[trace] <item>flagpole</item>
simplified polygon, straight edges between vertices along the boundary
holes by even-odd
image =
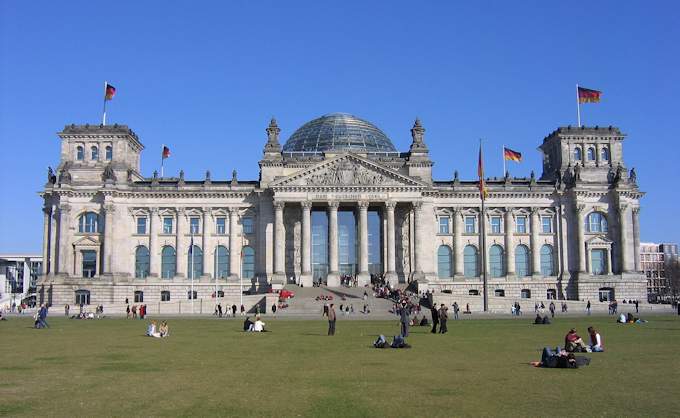
[[[166,145],[162,144],[161,162],[161,178],[165,177],[164,176],[164,152],[165,146]]]
[[[503,143],[502,147],[502,151],[503,169],[503,176],[504,178],[507,172],[505,154],[505,147]]]
[[[108,83],[109,82],[105,81],[104,100],[103,108],[102,125],[105,126],[106,124],[106,101],[107,103],[106,94],[106,90]]]
[[[579,93],[578,90],[578,84],[576,84],[576,89],[577,115],[577,124],[580,129],[581,126],[580,107]]]
[[[488,285],[487,280],[486,257],[485,215],[485,196],[484,198],[485,187],[480,191],[481,203],[480,225],[481,251],[482,270],[483,286],[483,308],[484,312],[488,312]],[[482,139],[480,137],[480,158],[482,161],[479,163],[483,166]],[[483,181],[483,177],[479,181]]]

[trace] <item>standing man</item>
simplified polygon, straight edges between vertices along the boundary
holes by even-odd
[[[65,315],[68,319],[69,316],[69,313],[70,307],[67,303],[64,308],[65,310]]]
[[[457,320],[459,319],[459,307],[457,303],[458,302],[455,302],[453,303],[454,319]],[[518,309],[517,312],[519,311]]]
[[[431,308],[431,313],[433,326],[431,332],[432,333],[436,334],[437,332],[437,327],[439,323],[439,314],[437,310],[435,305],[432,303],[430,304]]]
[[[404,338],[408,337],[408,331],[410,316],[410,309],[408,309],[406,301],[402,301],[401,308],[399,311],[401,328],[401,336]]]
[[[592,314],[591,313],[591,303],[589,299],[587,302],[586,308],[587,314],[588,315]]]
[[[549,308],[551,315],[551,317],[554,318],[555,314],[555,310],[556,308],[554,302],[551,301],[550,306],[549,304]]]
[[[639,301],[637,299],[634,301],[636,312],[637,313],[639,313]]]
[[[442,303],[439,311],[440,331],[443,334],[447,332],[447,318],[448,320],[447,307],[443,304]]]
[[[330,304],[328,311],[328,321],[329,325],[328,330],[328,335],[331,336],[335,335],[336,314],[334,308],[334,304]]]

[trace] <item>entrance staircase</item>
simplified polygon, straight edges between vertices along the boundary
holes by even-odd
[[[354,313],[349,316],[353,318],[380,319],[395,317],[389,311],[393,305],[391,301],[381,298],[374,298],[371,289],[362,287],[354,288],[342,287],[338,288],[318,287],[302,287],[288,284],[284,289],[294,292],[295,297],[287,299],[288,307],[277,311],[277,316],[321,318],[324,304],[334,304],[338,317],[342,318],[339,311],[339,306],[353,305]],[[315,300],[321,295],[334,297],[331,301]],[[370,311],[369,315],[361,313],[365,303]],[[368,296],[366,301],[363,300],[365,290]]]

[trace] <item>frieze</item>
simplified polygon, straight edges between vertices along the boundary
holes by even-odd
[[[328,194],[310,194],[310,199],[315,201],[320,200],[326,201],[330,200],[347,201],[382,201],[388,199],[388,193],[354,193],[346,194],[330,193]]]

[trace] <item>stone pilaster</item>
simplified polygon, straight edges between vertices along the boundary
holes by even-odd
[[[187,267],[188,261],[188,251],[185,250],[184,237],[184,231],[186,220],[184,208],[178,208],[176,212],[176,264],[177,268],[176,273],[176,277],[188,277],[188,271]]]
[[[627,236],[627,231],[629,227],[627,220],[627,212],[628,204],[621,204],[618,209],[619,217],[620,241],[619,245],[620,267],[620,273],[625,273],[630,272],[629,262],[627,253],[629,244]]]
[[[151,207],[149,213],[149,250],[150,262],[149,275],[156,278],[160,277],[159,270],[160,272],[160,249],[158,245],[158,239],[160,223],[158,208],[156,207]]]
[[[339,204],[335,201],[328,202],[328,232],[329,254],[329,269],[330,271],[327,277],[327,285],[330,287],[338,287],[340,284],[339,275],[338,252],[338,208]]]
[[[59,260],[57,264],[56,272],[63,274],[70,274],[73,263],[71,262],[73,249],[69,247],[69,234],[70,236],[69,227],[71,220],[71,207],[67,204],[62,204],[59,208],[59,237],[57,243],[58,247],[58,254]]]
[[[50,234],[51,239],[49,243],[50,247],[49,250],[50,254],[49,259],[49,272],[54,275],[58,273],[58,240],[59,242],[58,233],[58,229],[57,227],[59,219],[59,216],[56,205],[51,206]]]
[[[395,212],[396,203],[391,201],[385,202],[385,207],[387,223],[387,266],[385,279],[393,286],[398,285],[398,278],[396,272],[396,257]]]
[[[229,266],[229,278],[235,280],[239,279],[241,274],[240,267],[240,254],[241,250],[239,241],[238,240],[238,224],[239,208],[229,208],[229,255],[230,259]]]
[[[460,209],[454,209],[453,217],[454,237],[454,277],[464,277],[464,254],[463,235],[464,231],[463,214]]]
[[[301,282],[306,287],[313,287],[313,280],[311,266],[311,210],[312,204],[308,201],[301,202],[302,212],[302,219],[301,223],[302,231],[302,251]]]
[[[368,222],[367,215],[369,203],[365,201],[358,202],[359,222],[359,273],[357,277],[358,281],[358,285],[362,287],[371,282],[368,267]]]
[[[576,213],[577,231],[578,262],[578,267],[579,273],[586,273],[586,253],[584,235],[585,209],[585,205],[577,205],[575,209]]]
[[[530,224],[531,232],[530,230],[531,258],[531,270],[530,274],[536,277],[540,277],[540,254],[539,231],[540,227],[539,216],[539,212],[538,208],[533,208],[531,211],[530,220]]]
[[[636,273],[641,271],[639,248],[640,250],[640,239],[639,220],[639,216],[640,208],[632,208],[633,222],[634,246],[634,266]]]
[[[104,226],[104,250],[103,265],[101,270],[102,274],[109,275],[113,273],[112,268],[114,250],[113,249],[114,241],[113,232],[113,219],[115,211],[115,206],[112,204],[106,204],[104,208],[105,215]]]
[[[515,276],[515,260],[514,243],[513,239],[514,235],[514,220],[512,210],[509,206],[505,211],[504,221],[505,233],[505,244],[506,262],[506,266],[507,276],[510,277]]]
[[[425,235],[425,226],[423,220],[423,207],[422,202],[418,201],[413,203],[414,213],[414,219],[415,223],[414,232],[415,255],[413,279],[423,281],[425,278],[423,271],[423,263],[425,255],[424,253],[426,249],[426,243],[428,239]]]
[[[214,261],[213,250],[210,244],[210,235],[213,229],[211,219],[212,208],[208,207],[203,208],[202,237],[203,263],[203,276],[214,277]]]

